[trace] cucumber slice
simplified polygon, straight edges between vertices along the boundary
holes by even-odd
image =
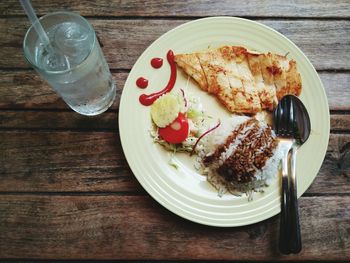
[[[180,111],[181,106],[177,97],[171,93],[167,93],[162,96],[153,103],[151,107],[151,115],[152,119],[157,126],[161,128],[163,128],[167,126],[173,122],[177,117]]]

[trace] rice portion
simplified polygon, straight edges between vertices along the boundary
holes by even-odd
[[[217,189],[220,196],[227,192],[239,196],[244,193],[247,194],[249,200],[251,200],[254,192],[260,192],[276,178],[282,153],[278,144],[274,133],[270,127],[264,121],[243,116],[235,117],[226,120],[220,127],[207,136],[201,141],[197,151],[199,158],[199,169],[201,173],[207,176],[207,180]]]
[[[199,146],[202,150],[198,153],[202,156],[204,156],[200,154],[204,154],[207,155],[214,152],[217,147],[225,142],[226,139],[237,126],[250,119],[248,118],[250,117],[242,116],[236,116],[238,117],[233,117],[226,120],[222,122],[219,128],[215,130],[207,136],[203,138],[200,145]]]

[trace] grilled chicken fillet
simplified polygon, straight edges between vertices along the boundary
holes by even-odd
[[[262,110],[268,110],[272,111],[282,97],[288,94],[299,95],[302,88],[300,75],[297,70],[295,61],[287,59],[285,56],[269,53],[258,53],[250,51],[243,47],[237,46],[225,46],[215,49],[210,49],[206,51],[187,54],[181,54],[175,55],[175,61],[180,68],[197,82],[201,89],[216,96],[217,98],[230,112],[252,114],[256,113]]]

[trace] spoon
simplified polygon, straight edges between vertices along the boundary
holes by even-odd
[[[311,129],[310,118],[304,105],[297,96],[287,95],[278,104],[273,114],[273,126],[284,154],[282,161],[282,198],[281,209],[280,232],[279,248],[282,253],[287,254],[293,253],[295,254],[300,252],[302,247],[301,240],[297,194],[296,171],[296,158],[297,150],[309,137]],[[290,174],[288,165],[289,155],[290,157]]]

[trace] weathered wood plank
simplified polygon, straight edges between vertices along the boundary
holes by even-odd
[[[0,71],[0,109],[68,109],[68,107],[56,94],[34,71],[28,70],[22,71]],[[321,72],[319,74],[323,82],[327,94],[329,105],[331,110],[350,110],[350,73],[333,73]],[[128,74],[126,73],[113,73],[113,76],[117,84],[117,98],[111,109],[118,109],[119,98],[126,79]]]
[[[309,58],[317,69],[350,69],[349,63],[350,59],[350,21],[346,20],[330,20],[326,22],[323,20],[271,20],[267,19],[258,21],[275,29],[289,38],[298,45]],[[190,20],[110,20],[90,19],[103,45],[103,50],[107,60],[111,68],[117,68],[130,69],[136,60],[147,47],[162,34],[175,27]],[[0,50],[0,68],[7,68],[12,67],[25,68],[29,67],[22,55],[22,43],[24,35],[29,23],[26,18],[2,18],[0,21],[0,45],[2,48]],[[324,40],[327,35],[327,41]]]
[[[28,110],[22,111],[4,110],[0,110],[0,129],[56,129],[60,130],[64,129],[69,130],[91,130],[95,131],[102,130],[111,130],[118,131],[118,112],[106,112],[97,116],[85,116],[78,114],[73,111],[66,112],[46,111],[32,111]],[[350,115],[346,114],[335,114],[331,116],[331,131],[350,132]]]
[[[333,110],[350,110],[350,73],[340,73],[336,74],[328,73],[319,73],[321,79],[325,88],[330,109]]]
[[[219,1],[218,2],[207,0],[193,1],[195,0],[166,1],[152,0],[147,2],[134,0],[128,1],[120,1],[116,0],[112,1],[105,0],[95,1],[76,1],[62,0],[58,2],[33,0],[33,5],[39,14],[45,14],[51,12],[60,10],[65,11],[76,11],[85,16],[174,16],[178,17],[189,16],[215,16],[224,15],[237,16],[286,17],[349,17],[350,9],[348,1],[344,0],[338,0],[330,2],[322,2],[315,0],[307,1],[297,0],[292,2],[280,0],[269,0],[265,1],[253,0],[248,0],[241,4],[235,3],[229,0]],[[1,15],[23,15],[24,13],[17,0],[3,0],[0,4]]]
[[[350,115],[341,115],[337,114],[335,115],[331,115],[331,131],[350,131]]]
[[[132,174],[123,154],[118,133],[112,132],[79,133],[75,132],[5,132],[0,134],[0,191],[37,191],[42,192],[79,191],[136,191],[141,189],[137,181]]]
[[[118,112],[106,112],[97,116],[86,116],[78,114],[73,111],[65,112],[41,111],[20,111],[2,110],[0,113],[0,128],[11,129],[54,129],[63,130],[61,129],[70,130],[111,130],[118,131]]]
[[[342,193],[350,193],[350,135],[346,134],[331,134],[327,151],[326,155],[321,168],[315,180],[307,191],[308,194],[327,193],[337,194]]]
[[[0,196],[0,257],[4,258],[69,259],[152,259],[164,260],[179,259],[189,259],[206,260],[210,259],[231,260],[275,260],[279,259],[308,260],[346,260],[350,258],[350,211],[348,207],[350,197],[306,197],[300,199],[300,213],[303,242],[303,250],[299,255],[283,256],[278,253],[278,216],[254,225],[236,228],[217,228],[204,226],[187,221],[164,209],[148,196],[37,196],[33,195],[17,196]]]
[[[129,191],[140,191],[141,188],[127,164],[120,144],[119,135],[114,132],[35,132],[31,131],[17,132],[8,132],[2,131],[0,135],[0,192],[91,192],[102,191],[106,192]],[[309,194],[350,193],[350,179],[350,135],[344,134],[332,134],[329,143],[329,148],[323,166],[308,192]]]
[[[70,109],[56,93],[52,88],[48,86],[46,82],[42,80],[36,72],[31,70],[24,71],[0,71],[0,108],[13,109]],[[118,109],[121,92],[127,77],[128,73],[112,73],[113,77],[116,82],[117,92],[117,96],[115,101],[111,108],[114,109]]]

